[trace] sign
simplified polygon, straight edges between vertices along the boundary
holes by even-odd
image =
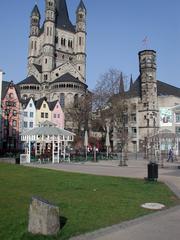
[[[163,127],[171,127],[173,122],[173,115],[172,110],[171,110],[168,108],[160,108],[160,126]]]
[[[27,154],[20,154],[20,164],[25,164],[29,162],[28,159],[29,161],[29,155]]]

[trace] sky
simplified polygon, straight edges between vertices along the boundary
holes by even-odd
[[[117,69],[123,72],[129,79],[132,74],[134,80],[138,77],[139,71],[138,52],[145,49],[147,47],[143,43],[143,38],[148,37],[147,48],[155,50],[157,53],[157,79],[175,86],[180,87],[180,0],[153,0],[149,1],[145,0],[83,0],[87,10],[87,83],[91,91],[94,88],[98,79],[111,68]],[[31,10],[37,1],[42,17],[41,23],[44,19],[45,0],[21,0],[5,1],[1,1],[0,26],[0,68],[5,72],[4,79],[8,81],[12,80],[16,83],[26,78],[27,74],[27,65],[28,43]],[[70,19],[75,25],[75,12],[80,0],[66,0],[68,7]]]

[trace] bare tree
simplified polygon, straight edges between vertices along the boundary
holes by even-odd
[[[78,136],[82,136],[82,135],[84,132],[84,130],[88,130],[88,126],[91,119],[92,105],[92,97],[91,93],[88,93],[77,99],[77,101],[73,103],[75,104],[73,106],[71,105],[68,107],[65,113],[66,115],[66,119],[68,119],[68,122],[74,130]]]
[[[120,147],[122,152],[127,152],[128,128],[126,127],[128,120],[128,107],[127,96],[125,90],[127,82],[127,78],[123,74],[121,71],[114,69],[110,69],[108,72],[101,76],[100,80],[98,81],[93,93],[93,108],[96,114],[97,118],[101,124],[103,129],[106,129],[107,125],[113,132],[113,138],[119,139],[120,143]]]

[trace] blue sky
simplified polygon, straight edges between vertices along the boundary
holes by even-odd
[[[157,76],[158,80],[180,87],[180,0],[150,0],[152,1],[143,0],[84,0],[87,10],[87,82],[90,89],[93,89],[101,74],[105,73],[111,68],[116,68],[123,71],[129,78],[132,73],[134,81],[139,74],[138,57],[138,52],[144,49],[142,40],[148,35],[148,48],[157,51],[157,65],[158,63]],[[1,32],[0,37],[0,66],[6,73],[3,80],[12,80],[16,82],[23,80],[26,76],[27,72],[27,59],[30,16],[31,11],[36,1],[34,0],[14,0],[9,3],[9,1],[1,1],[0,28]],[[75,23],[75,11],[80,0],[67,0],[70,18],[73,23]],[[38,0],[37,2],[43,17],[44,13],[44,0]]]

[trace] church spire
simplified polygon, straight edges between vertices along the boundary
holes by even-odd
[[[132,74],[131,73],[130,84],[129,90],[132,90],[133,82]]]
[[[120,80],[119,90],[119,94],[125,93],[124,92],[124,85],[123,74],[121,71]]]
[[[71,32],[75,32],[75,28],[71,22],[69,18],[68,10],[67,7],[66,0],[56,0],[56,6],[57,14],[56,23],[56,27],[61,29],[70,31]]]
[[[40,18],[40,13],[37,5],[36,3],[31,13],[31,17],[34,16],[36,16]]]
[[[86,8],[82,0],[80,0],[80,2],[77,8],[77,9],[76,13],[77,12],[80,10],[81,10],[85,11],[85,15],[86,13]]]

